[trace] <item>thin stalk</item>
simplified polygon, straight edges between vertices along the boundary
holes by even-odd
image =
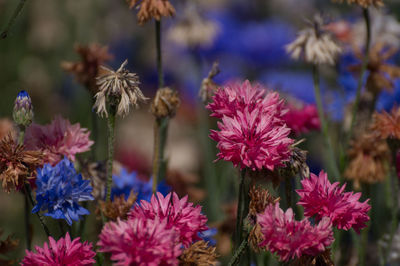
[[[322,131],[326,144],[328,152],[329,157],[329,161],[331,165],[332,170],[336,180],[340,180],[340,176],[341,176],[337,165],[335,156],[332,143],[329,134],[329,130],[327,122],[325,119],[322,101],[320,87],[320,79],[318,67],[319,66],[313,65],[313,72],[314,90],[315,96],[318,112],[319,118],[321,123]]]
[[[291,179],[295,177],[292,177],[286,176],[285,179],[285,189],[286,199],[288,207],[288,208],[292,208],[293,212],[294,210],[294,208],[292,198],[292,186]]]
[[[31,189],[29,185],[30,184],[25,184],[24,188],[24,192],[28,195],[28,198],[32,206],[35,206],[36,204],[34,200],[33,199]],[[36,214],[39,219],[41,225],[43,229],[48,237],[51,236],[50,232],[48,228],[45,223],[43,216],[37,212]]]
[[[110,111],[108,117],[108,150],[107,171],[107,185],[106,183],[107,190],[106,197],[106,201],[111,201],[111,197],[112,181],[112,176],[113,166],[114,154],[115,132],[115,126],[116,110],[116,106],[112,105],[110,105]]]
[[[239,247],[236,250],[228,265],[231,266],[238,265],[240,261],[240,259],[243,254],[246,250],[248,245],[248,241],[246,237],[241,243]]]
[[[159,88],[163,88],[164,86],[164,80],[162,64],[162,57],[161,38],[161,20],[155,20],[155,29],[156,39],[156,43],[157,59],[156,57],[157,62],[158,82]]]
[[[244,207],[244,201],[243,203],[244,198],[245,182],[245,170],[241,170],[241,180],[239,188],[238,199],[237,213],[236,222],[236,228],[234,240],[235,244],[235,248],[238,248],[240,244],[242,241],[242,232],[243,226],[242,215]]]
[[[153,175],[153,193],[155,193],[157,189],[157,183],[165,179],[166,171],[166,161],[164,157],[164,152],[166,145],[167,138],[168,132],[168,126],[169,120],[168,116],[163,118],[156,118],[154,130],[154,142]]]
[[[28,0],[20,0],[20,1],[8,23],[6,27],[2,32],[0,35],[0,39],[4,39],[7,38],[9,32],[11,28],[15,22],[17,18],[20,14],[27,1]]]
[[[95,161],[96,159],[96,154],[98,142],[98,119],[97,114],[93,109],[91,112],[92,131],[92,136],[94,143],[94,144],[91,150],[92,154],[92,160]],[[92,105],[90,106],[93,106],[95,102],[94,97],[90,97],[92,98]]]
[[[367,222],[367,227],[362,230],[361,235],[360,243],[359,256],[359,265],[366,265],[365,263],[367,247],[368,247],[368,235],[371,225],[371,220]],[[370,198],[370,185],[366,184],[368,185],[365,185],[365,194],[366,198]]]
[[[357,113],[360,100],[362,86],[369,59],[369,54],[371,38],[371,28],[370,17],[369,13],[368,8],[363,8],[363,16],[365,21],[366,29],[366,37],[365,52],[364,57],[362,61],[362,64],[360,76],[358,82],[355,101],[352,108],[352,116],[350,125],[350,129],[348,135],[348,140],[347,142],[351,139],[357,117]]]

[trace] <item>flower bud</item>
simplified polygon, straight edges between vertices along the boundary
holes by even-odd
[[[24,126],[28,126],[32,123],[33,117],[33,108],[30,96],[29,95],[26,91],[22,90],[18,94],[14,104],[13,117],[14,120],[17,125]]]

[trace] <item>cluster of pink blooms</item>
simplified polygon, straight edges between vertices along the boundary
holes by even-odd
[[[79,237],[71,241],[70,235],[67,232],[65,238],[61,238],[57,241],[50,237],[49,238],[49,244],[45,243],[43,248],[36,246],[35,249],[36,252],[32,251],[26,251],[26,255],[20,265],[27,266],[35,266],[39,265],[54,266],[61,266],[65,265],[78,266],[93,265],[95,261],[94,259],[95,253],[92,248],[92,244],[87,242],[81,243]]]
[[[279,207],[279,203],[276,204],[267,206],[264,213],[258,215],[257,220],[261,227],[261,231],[264,236],[264,241],[260,243],[260,247],[265,247],[273,253],[276,253],[282,261],[287,261],[303,255],[315,255],[321,252],[334,241],[330,218],[323,218],[316,226],[312,226],[308,219],[297,221],[294,218],[293,210],[290,208],[285,212]]]
[[[103,227],[98,244],[100,251],[111,253],[111,259],[117,262],[117,265],[177,265],[177,258],[181,253],[181,248],[190,246],[194,241],[200,240],[198,233],[208,229],[206,224],[207,218],[201,212],[201,207],[188,202],[187,196],[179,200],[177,193],[170,193],[164,197],[161,193],[157,193],[157,195],[153,195],[150,202],[142,200],[140,204],[136,204],[134,208],[130,213],[126,221],[109,222]]]
[[[109,222],[103,227],[98,244],[100,252],[104,252],[111,253],[111,260],[116,261],[115,265],[147,265],[151,266],[164,265],[178,265],[178,257],[181,253],[181,245],[179,241],[179,235],[173,228],[167,229],[167,221],[162,222],[158,219],[145,219],[137,217],[129,219],[126,221]]]
[[[284,104],[277,93],[268,92],[263,88],[259,86],[252,86],[248,80],[241,84],[237,83],[219,89],[213,97],[213,102],[206,107],[213,112],[211,115],[219,118],[223,121],[218,123],[220,131],[212,130],[210,137],[214,140],[218,142],[217,146],[219,150],[218,159],[230,161],[236,166],[243,168],[247,167],[253,170],[260,170],[264,168],[272,170],[276,167],[283,166],[284,162],[288,161],[291,155],[290,145],[293,144],[293,140],[289,138],[290,130],[286,125],[282,117],[285,113]]]
[[[312,130],[320,130],[320,122],[317,109],[315,105],[311,104],[293,104],[289,102],[287,105],[288,110],[283,116],[283,118],[288,127],[291,128],[294,134],[299,135],[303,133],[306,133]]]
[[[303,189],[296,190],[300,197],[298,204],[304,207],[304,214],[308,217],[314,217],[318,220],[320,220],[324,217],[328,217],[331,219],[333,226],[335,226],[339,229],[347,230],[352,228],[357,232],[364,228],[369,220],[368,212],[371,207],[368,203],[368,199],[364,202],[359,202],[362,193],[344,192],[346,184],[340,187],[338,181],[332,184],[329,182],[327,174],[321,171],[319,175],[311,174],[310,178],[303,179],[301,182]]]
[[[48,125],[39,125],[34,123],[29,126],[26,131],[25,145],[28,149],[37,150],[42,150],[45,156],[45,163],[56,164],[65,157],[73,161],[75,160],[75,154],[89,151],[90,147],[94,142],[89,139],[90,132],[86,128],[81,128],[79,123],[75,124],[71,124],[68,120],[64,119],[60,116],[56,116],[54,120]]]
[[[345,230],[352,228],[359,233],[362,228],[366,227],[366,223],[369,219],[368,212],[371,207],[368,203],[368,199],[364,202],[359,202],[362,193],[344,192],[345,184],[340,188],[338,183],[331,184],[328,180],[327,174],[321,171],[318,177],[312,173],[310,178],[306,178],[301,181],[303,189],[296,190],[301,198],[298,204],[304,207],[305,220],[299,221],[294,220],[293,210],[289,208],[285,213],[279,206],[279,202],[274,205],[269,205],[263,213],[258,215],[257,220],[260,226],[265,240],[259,245],[278,255],[282,261],[286,261],[306,255],[316,256],[323,251],[333,242],[332,229],[333,226]],[[309,221],[308,218],[313,218],[319,223],[312,227]]]

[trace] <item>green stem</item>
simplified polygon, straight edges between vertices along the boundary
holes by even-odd
[[[24,191],[28,197],[29,200],[32,206],[35,206],[36,204],[34,200],[33,199],[31,190],[30,185],[26,183],[24,187]],[[48,237],[51,236],[50,232],[48,228],[45,223],[43,216],[37,212],[36,213],[36,214],[39,219],[41,225],[43,229]]]
[[[241,242],[242,242],[242,238],[243,222],[242,217],[244,206],[244,201],[243,203],[244,198],[245,184],[245,169],[241,171],[241,180],[239,188],[238,197],[237,215],[236,220],[236,224],[235,239],[234,237],[235,243],[235,248],[238,248]]]
[[[356,97],[352,108],[352,116],[350,126],[350,128],[347,139],[347,144],[352,137],[352,136],[357,117],[357,113],[360,100],[361,92],[362,87],[366,70],[368,65],[369,58],[369,54],[371,38],[371,31],[370,18],[368,8],[363,8],[363,16],[365,21],[366,29],[366,41],[364,59],[363,57],[360,76],[358,82],[356,93]]]
[[[368,235],[370,228],[371,224],[371,220],[367,222],[367,227],[362,230],[360,243],[359,256],[359,265],[366,265],[365,263],[367,247],[368,247]],[[370,185],[366,184],[365,186],[365,190],[364,190],[366,198],[370,198]]]
[[[159,88],[163,88],[164,86],[164,80],[162,64],[162,59],[161,40],[161,20],[155,20],[155,27],[156,39],[157,63],[158,80],[159,84]]]
[[[322,101],[320,87],[320,79],[318,67],[317,65],[313,65],[313,72],[314,90],[318,113],[322,129],[322,132],[326,143],[328,155],[329,155],[329,162],[331,165],[332,170],[336,180],[340,179],[340,173],[337,165],[335,156],[332,143],[329,134],[329,130],[327,122],[325,118]]]
[[[18,17],[21,12],[27,1],[28,0],[20,0],[20,1],[13,14],[6,27],[2,33],[0,35],[0,39],[4,39],[7,38],[9,32],[11,28],[15,22],[17,17]]]
[[[236,250],[228,265],[231,266],[238,265],[240,261],[240,259],[243,254],[246,250],[248,245],[248,241],[246,237],[241,243],[239,247]]]
[[[92,131],[92,136],[94,143],[91,150],[92,154],[92,160],[95,161],[96,161],[96,154],[98,142],[98,127],[97,118],[98,120],[97,114],[96,112],[92,110],[91,113]],[[90,106],[93,106],[95,102],[95,98],[94,97],[90,97],[92,98],[92,105]]]
[[[156,118],[154,132],[154,142],[153,175],[153,193],[155,193],[157,189],[157,183],[165,179],[166,173],[166,161],[164,157],[164,152],[166,145],[168,129],[169,117],[165,117],[163,118]]]
[[[106,197],[106,201],[111,201],[112,178],[113,170],[114,151],[115,135],[115,126],[116,110],[116,106],[112,105],[111,104],[109,109],[110,109],[108,117],[108,150],[107,171],[107,185],[106,183],[107,190]]]

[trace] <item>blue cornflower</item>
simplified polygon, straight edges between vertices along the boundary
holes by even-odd
[[[123,167],[119,175],[113,175],[113,183],[114,185],[112,189],[111,197],[123,195],[127,198],[132,191],[137,194],[137,202],[140,202],[142,200],[150,201],[152,193],[152,179],[146,181],[141,179],[136,172],[129,172]],[[160,182],[157,187],[157,191],[161,192],[164,196],[170,192],[171,188],[164,183],[166,182]]]
[[[217,234],[217,229],[215,228],[210,228],[204,231],[199,232],[198,235],[201,239],[208,243],[210,246],[214,246],[216,245],[216,241],[213,237]]]
[[[94,200],[93,196],[91,195],[92,189],[88,180],[83,180],[81,174],[76,173],[73,163],[66,158],[63,158],[57,165],[53,166],[46,164],[41,168],[38,169],[36,184],[37,185],[36,196],[37,203],[34,207],[32,211],[34,213],[41,211],[45,211],[44,215],[49,216],[55,219],[65,219],[70,226],[72,224],[72,220],[78,221],[82,215],[88,215],[89,211],[78,204],[81,201]]]

